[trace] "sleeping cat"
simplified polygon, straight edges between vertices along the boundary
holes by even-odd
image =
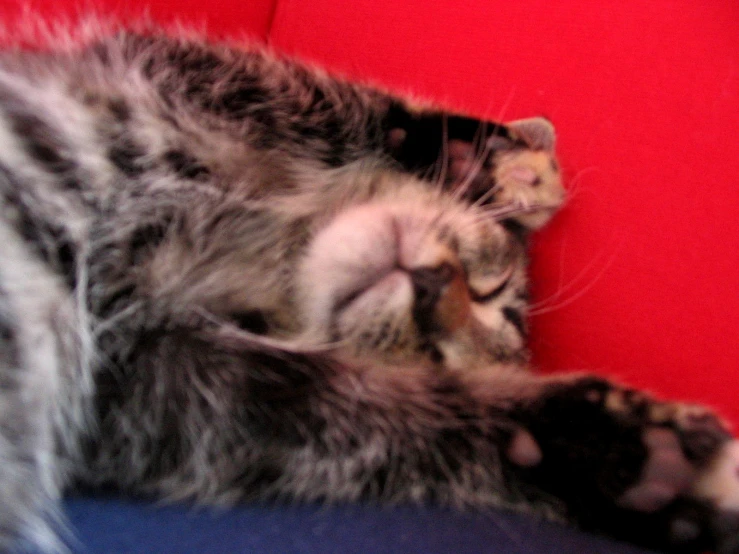
[[[738,552],[739,451],[722,422],[707,409],[664,402],[592,375],[536,377],[527,366],[527,237],[551,217],[564,199],[550,122],[537,118],[497,125],[416,106],[382,92],[346,82],[265,53],[152,33],[126,33],[46,51],[6,50],[0,62],[0,549],[29,543],[51,552],[64,548],[54,531],[55,503],[68,489],[113,488],[123,493],[219,504],[250,500],[429,502],[462,508],[504,507],[528,511],[665,550]]]

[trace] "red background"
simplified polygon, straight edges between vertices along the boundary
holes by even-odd
[[[595,370],[668,396],[710,403],[735,422],[739,422],[736,394],[739,383],[739,209],[739,4],[733,0],[713,0],[589,2],[530,0],[348,0],[177,0],[149,0],[147,11],[154,20],[205,25],[211,33],[239,38],[247,35],[342,73],[415,93],[481,116],[508,119],[541,114],[552,118],[559,131],[559,151],[571,188],[571,202],[535,240],[533,270],[537,314],[532,318],[535,363],[544,370]],[[142,15],[144,0],[83,2],[37,0],[30,4],[45,15],[79,14],[81,4],[125,19]],[[21,17],[20,0],[0,0],[0,16],[11,29]]]

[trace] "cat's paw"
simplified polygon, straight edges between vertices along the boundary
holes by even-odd
[[[690,494],[695,497],[708,500],[723,510],[739,512],[739,440],[733,440],[723,445],[719,453],[698,476],[691,486]]]
[[[531,406],[526,425],[541,451],[541,462],[528,471],[535,482],[564,501],[574,517],[586,526],[654,547],[675,551],[693,552],[705,548],[716,548],[723,552],[736,552],[739,535],[739,447],[721,420],[706,408],[658,401],[641,392],[621,387],[602,379],[584,378],[555,384]]]
[[[482,121],[472,118],[396,105],[388,112],[383,147],[403,168],[419,174],[426,179],[440,179],[471,202],[481,204],[495,217],[503,221],[514,222],[524,229],[537,229],[548,221],[564,201],[565,194],[555,153],[555,129],[547,119],[539,117],[514,121],[504,124]]]
[[[558,164],[554,155],[555,133],[553,125],[545,118],[533,118],[505,123],[506,134],[502,135],[494,133],[487,138],[482,148],[473,141],[450,139],[448,147],[449,166],[448,176],[455,186],[472,200],[484,203],[500,219],[513,220],[526,229],[538,229],[548,222],[564,201],[565,195]]]

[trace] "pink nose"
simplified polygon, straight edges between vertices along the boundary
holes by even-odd
[[[531,168],[523,166],[518,166],[510,169],[507,174],[508,177],[522,183],[534,186],[540,184],[541,180],[535,171]]]

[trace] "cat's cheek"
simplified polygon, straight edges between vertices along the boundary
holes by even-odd
[[[350,209],[317,234],[307,251],[306,255],[298,270],[297,291],[298,312],[306,317],[305,326],[315,333],[329,333],[339,312],[351,306],[374,283],[390,273],[395,265],[397,245],[387,216],[380,212],[366,209]]]
[[[350,338],[357,342],[362,351],[375,350],[389,353],[407,348],[417,341],[414,331],[415,327],[412,318],[412,309],[414,298],[413,286],[409,275],[402,271],[392,271],[367,289],[336,313],[333,325],[339,341]]]
[[[517,351],[521,351],[526,349],[526,339],[518,330],[507,321],[503,314],[503,305],[473,305],[471,309],[474,318],[482,324],[485,328],[490,330],[491,335],[495,336],[496,342],[508,350]]]

